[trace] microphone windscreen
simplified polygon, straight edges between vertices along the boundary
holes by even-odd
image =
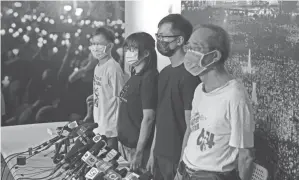
[[[139,180],[151,180],[152,178],[152,176],[150,172],[148,171],[144,173],[145,174],[140,175]]]
[[[104,141],[100,141],[95,144],[93,146],[89,151],[94,155],[97,155],[99,152],[106,144]]]
[[[66,155],[65,158],[65,160],[67,160],[78,152],[79,149],[85,145],[78,139],[75,141],[75,144]]]

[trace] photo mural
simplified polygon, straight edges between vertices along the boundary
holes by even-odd
[[[241,79],[246,87],[253,103],[256,123],[255,139],[256,157],[255,162],[261,165],[267,169],[269,173],[269,180],[299,180],[299,67],[299,3],[296,1],[241,1],[210,1],[182,1],[182,15],[186,17],[194,25],[209,23],[220,25],[228,31],[231,36],[232,46],[232,52],[230,58],[227,62],[226,67],[235,77]]]

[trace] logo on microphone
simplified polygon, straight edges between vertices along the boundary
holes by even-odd
[[[105,176],[103,177],[107,180],[121,180],[122,179],[121,175],[120,175],[114,171],[113,170],[109,170]]]
[[[68,123],[68,128],[73,129],[79,126],[78,125],[78,124],[75,120],[73,123],[72,121],[69,125]]]
[[[87,164],[91,167],[94,166],[97,161],[97,158],[94,156],[88,151],[82,156],[82,158],[81,159]]]
[[[85,175],[85,178],[90,179],[94,179],[99,173],[98,169],[94,167],[92,167],[89,172]]]
[[[95,135],[97,136],[93,137],[93,141],[96,143],[102,140],[102,139],[101,135]]]
[[[109,161],[113,159],[117,154],[117,151],[113,149],[111,150],[110,151],[106,156],[104,159],[104,161]]]
[[[134,173],[128,173],[128,175],[123,179],[126,180],[138,180],[139,177],[140,176]]]
[[[87,129],[87,127],[86,129],[83,125],[77,132],[77,133],[79,136],[83,136],[85,133]]]
[[[112,164],[108,162],[103,161],[96,164],[96,165],[101,172],[105,172],[112,167]]]

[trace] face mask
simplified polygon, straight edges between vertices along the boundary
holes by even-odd
[[[139,61],[138,58],[138,51],[130,52],[132,51],[129,51],[125,52],[125,61],[130,65],[132,65]]]
[[[168,42],[158,40],[157,43],[157,49],[161,55],[162,54],[164,56],[170,57],[174,55],[173,54],[176,52],[176,48],[174,49],[170,49],[169,44],[175,41],[176,39],[174,41]]]
[[[106,51],[106,46],[100,45],[91,45],[89,48],[92,54],[95,58],[99,60],[106,56],[105,49]]]
[[[197,76],[201,74],[206,70],[209,69],[207,68],[216,62],[216,60],[214,59],[204,59],[204,57],[212,53],[216,52],[216,50],[212,51],[208,53],[204,54],[200,52],[191,50],[188,50],[185,56],[184,61],[184,65],[187,71],[191,73],[193,76]]]

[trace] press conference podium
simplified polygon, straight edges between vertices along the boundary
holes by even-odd
[[[58,127],[64,126],[68,122],[61,122],[57,123],[48,123],[38,124],[24,125],[1,127],[1,151],[3,158],[5,158],[10,155],[14,153],[22,152],[28,150],[28,148],[37,146],[49,140],[54,137],[50,135],[47,131],[47,129],[55,129]],[[10,169],[16,164],[16,157],[8,163],[4,173],[3,180],[16,180],[23,177],[38,178],[44,177],[50,174],[55,166],[51,158],[54,154],[54,146],[53,146],[47,150],[36,155],[26,161],[26,165],[22,166],[16,166],[17,168]],[[127,162],[123,161],[119,163],[121,167],[126,166]],[[55,178],[55,180],[59,180],[63,178],[63,174],[62,176]],[[23,155],[27,157],[30,155],[27,153]],[[1,170],[4,167],[2,163]],[[8,170],[11,169],[11,171]],[[49,176],[54,177],[55,176]],[[51,179],[47,178],[45,179]]]

